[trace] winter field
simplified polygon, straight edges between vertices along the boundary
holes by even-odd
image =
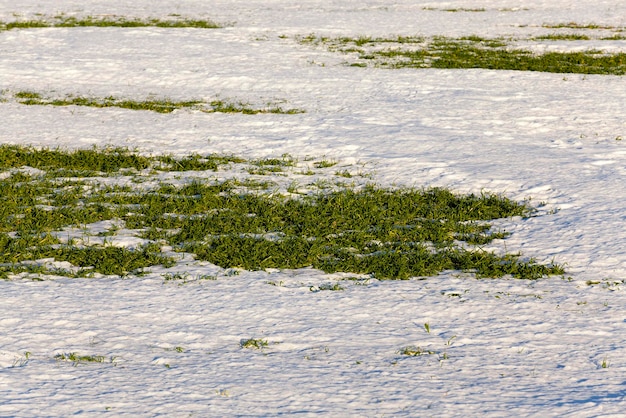
[[[0,348],[0,417],[125,416],[219,417],[228,416],[511,416],[618,417],[626,414],[626,81],[626,3],[613,1],[474,0],[444,1],[386,0],[230,1],[0,0]],[[310,227],[325,226],[319,236],[299,234],[300,217],[271,215],[285,202],[369,190],[399,191],[445,189],[459,196],[497,197],[515,206],[499,215],[467,218],[465,209],[432,219],[414,215],[409,225],[375,202],[355,206],[351,222],[377,214],[364,229],[339,218],[331,208],[308,214]],[[492,266],[444,263],[427,274],[416,274],[413,251],[452,256],[492,254]],[[451,227],[420,245],[400,239],[429,225]],[[240,201],[268,206],[268,219],[249,211],[236,216]],[[234,221],[247,225],[261,219],[271,227],[229,231]],[[233,208],[199,206],[231,197]],[[412,194],[399,194],[401,205],[415,206]],[[366,262],[399,253],[374,267]],[[494,274],[493,265],[519,269]],[[336,250],[303,260],[300,254]],[[353,234],[364,246],[342,241]]]

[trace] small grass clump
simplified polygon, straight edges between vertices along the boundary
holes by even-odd
[[[424,349],[420,347],[416,346],[409,346],[402,348],[399,353],[402,355],[413,357],[417,357],[427,355],[432,355],[437,354],[435,351]]]
[[[474,68],[562,73],[601,74],[624,75],[626,71],[626,53],[604,53],[593,50],[578,52],[550,52],[535,54],[527,50],[511,48],[504,39],[489,39],[473,36],[459,38],[437,37],[427,40],[416,38],[409,42],[405,41],[401,42],[394,38],[384,39],[378,38],[374,39],[361,37],[353,38],[316,38],[311,36],[300,40],[304,43],[314,43],[326,45],[330,50],[358,55],[357,61],[347,64],[355,66],[365,66],[369,63],[385,68],[419,68],[464,69]],[[585,39],[585,35],[552,35],[545,39]]]
[[[261,349],[267,347],[269,344],[267,340],[265,339],[260,339],[251,338],[247,339],[244,339],[240,341],[240,347],[242,348],[246,348]]]
[[[98,355],[81,355],[75,352],[68,353],[60,353],[55,355],[54,357],[56,361],[72,362],[74,366],[78,366],[79,364],[90,363],[105,363],[108,359],[104,356]],[[114,360],[112,357],[109,361],[112,363]]]
[[[327,168],[335,166],[337,163],[337,162],[329,160],[320,160],[322,161],[315,162],[314,165],[315,168]]]

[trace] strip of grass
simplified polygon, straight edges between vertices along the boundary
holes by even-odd
[[[550,35],[545,35],[534,37],[533,40],[555,40],[553,41],[562,40],[572,41],[583,40],[591,40],[590,36],[583,34],[548,34]]]
[[[442,11],[455,13],[458,12],[484,12],[487,10],[484,8],[447,8],[443,9],[429,8],[422,8],[425,10],[438,10]]]
[[[18,168],[26,166],[44,170],[62,170],[111,173],[127,168],[142,170],[151,166],[153,162],[150,158],[144,157],[123,148],[87,149],[81,149],[70,151],[55,149],[26,147],[14,145],[0,145],[0,169]]]
[[[180,158],[175,158],[170,155],[165,155],[150,157],[140,155],[126,148],[115,147],[68,150],[28,147],[4,144],[0,146],[0,170],[14,169],[25,166],[48,171],[51,177],[81,176],[86,177],[107,174],[114,174],[127,169],[140,171],[149,168],[157,169],[161,171],[201,171],[208,170],[217,171],[219,167],[235,163],[243,163],[247,160],[234,156],[210,154],[205,156],[194,154]],[[17,195],[17,190],[10,190],[6,194]],[[18,181],[20,177],[14,177],[10,185]]]
[[[146,19],[118,17],[113,16],[109,17],[99,17],[89,16],[81,18],[60,16],[54,18],[6,22],[0,22],[0,30],[27,29],[55,27],[71,28],[80,27],[121,27],[125,28],[142,27],[185,28],[213,29],[222,28],[223,26],[210,20],[192,19],[170,19],[166,20],[155,18]]]
[[[179,109],[191,109],[209,113],[217,112],[222,113],[263,114],[271,113],[278,114],[293,114],[304,113],[299,109],[283,109],[282,107],[269,105],[261,108],[255,108],[246,103],[238,103],[221,100],[215,100],[208,103],[199,100],[177,101],[166,99],[156,100],[152,99],[140,100],[120,99],[112,96],[101,98],[92,98],[77,96],[68,96],[61,98],[46,98],[41,93],[29,91],[21,91],[14,94],[18,102],[25,105],[75,106],[83,106],[99,108],[114,107],[133,110],[144,110],[162,113],[170,113]]]
[[[620,30],[621,28],[613,26],[601,25],[593,23],[583,24],[575,22],[569,22],[565,23],[560,23],[552,24],[546,23],[541,26],[545,28],[559,29],[563,28],[572,29],[578,29],[599,30],[597,29],[606,30]]]
[[[158,176],[160,167],[206,170],[211,160],[198,156],[175,159],[171,157],[142,157],[122,149],[66,152],[1,146],[0,159],[10,171],[0,182],[0,277],[21,272],[61,274],[60,270],[38,269],[27,263],[45,258],[68,262],[77,267],[67,275],[84,276],[94,272],[117,275],[138,274],[153,265],[172,266],[174,261],[160,253],[163,243],[225,268],[239,267],[250,269],[315,267],[327,272],[348,272],[368,274],[380,279],[406,279],[410,277],[434,275],[446,270],[461,270],[475,273],[478,277],[499,277],[509,274],[518,278],[534,279],[553,274],[564,274],[561,266],[539,264],[515,254],[497,255],[477,247],[508,236],[506,232],[492,231],[488,221],[506,217],[531,215],[532,208],[497,195],[456,195],[445,189],[385,189],[371,185],[358,190],[347,187],[293,197],[259,190],[258,181],[201,181],[179,180],[145,189],[100,184],[100,177],[66,178],[55,176],[55,170],[82,169],[81,152],[102,170],[124,170],[125,178],[149,166]],[[134,249],[102,245],[76,245],[71,238],[65,242],[60,239],[65,229],[81,227],[89,238],[89,224],[113,220],[121,226],[92,236],[113,240],[121,228],[152,242]],[[214,155],[216,166],[233,162],[257,167],[274,166],[296,171],[298,163],[292,156],[251,161]],[[30,175],[23,173],[24,166],[32,165],[48,172]],[[109,165],[98,161],[112,159]]]
[[[429,40],[404,38],[403,43],[394,38],[344,38],[331,39],[310,37],[301,38],[301,42],[326,45],[332,51],[357,54],[358,59],[349,64],[353,66],[365,66],[369,63],[385,68],[421,68],[466,69],[475,68],[563,73],[598,74],[622,75],[626,73],[626,53],[604,53],[592,50],[581,52],[551,52],[540,54],[535,54],[527,50],[511,49],[504,39],[487,39],[474,36],[458,38],[435,37]],[[584,39],[584,36],[562,35],[563,39]],[[387,45],[396,43],[390,47]]]

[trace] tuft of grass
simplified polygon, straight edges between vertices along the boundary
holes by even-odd
[[[601,366],[601,368],[606,369],[608,369],[610,366],[610,362],[606,356],[602,361]]]
[[[318,286],[312,286],[308,289],[312,292],[329,291],[341,291],[346,290],[338,283],[325,283]]]
[[[292,156],[288,154],[284,154],[279,158],[265,158],[257,160],[253,160],[251,163],[258,166],[269,166],[288,167],[292,167],[296,165],[297,159]]]
[[[103,363],[107,361],[107,359],[105,356],[95,355],[80,355],[74,351],[69,353],[60,353],[55,355],[54,358],[58,361],[63,361],[72,362],[74,366],[85,363]],[[109,360],[113,363],[113,358]]]
[[[200,275],[193,277],[187,273],[167,273],[162,275],[164,282],[175,282],[180,285],[184,285],[191,282],[203,281],[208,280],[212,281],[217,280],[217,277],[212,275]]]
[[[251,338],[247,339],[242,339],[240,342],[240,347],[243,348],[248,348],[261,349],[267,347],[269,344],[267,340],[265,339],[260,339]]]
[[[332,167],[336,165],[338,163],[337,162],[329,160],[324,160],[326,159],[319,161],[314,163],[314,167],[319,169]]]
[[[32,353],[28,351],[24,351],[23,354],[18,357],[15,357],[13,362],[11,368],[15,368],[22,367],[26,366],[29,362],[32,355]]]
[[[431,350],[427,350],[417,346],[408,346],[403,348],[398,352],[402,355],[413,357],[423,356],[424,355],[432,355],[437,354],[436,352]]]

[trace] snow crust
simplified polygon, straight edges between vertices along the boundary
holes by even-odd
[[[186,258],[171,269],[156,269],[142,278],[18,280],[0,282],[0,416],[269,416],[297,414],[303,416],[620,416],[626,408],[624,378],[626,351],[626,228],[626,141],[626,84],[623,77],[480,70],[392,70],[345,67],[343,55],[295,42],[295,36],[422,35],[531,37],[555,32],[541,25],[573,22],[625,28],[626,4],[612,1],[504,1],[314,0],[294,3],[284,0],[133,2],[4,0],[0,2],[0,21],[38,15],[160,17],[176,14],[230,24],[223,29],[97,28],[51,28],[0,32],[0,90],[144,98],[151,96],[178,99],[236,99],[258,104],[272,102],[307,111],[296,115],[208,114],[183,110],[166,115],[109,108],[23,106],[10,99],[0,103],[0,143],[72,148],[111,145],[131,147],[145,154],[227,153],[249,158],[277,156],[328,156],[343,162],[365,164],[379,185],[442,186],[458,192],[495,192],[540,206],[537,217],[499,221],[497,226],[512,233],[505,250],[566,265],[569,279],[553,278],[532,282],[509,279],[479,280],[453,272],[422,280],[346,284],[344,291],[311,291],[335,277],[314,270],[247,272],[237,274]],[[53,359],[56,354],[71,352],[106,356],[106,363],[74,365]],[[179,272],[194,277],[213,275],[217,280],[196,280],[181,286],[163,281],[163,274]],[[266,338],[269,346],[259,351],[240,348],[241,339]],[[398,353],[405,346],[418,346],[435,354],[409,358]],[[552,44],[544,40],[542,48],[579,48],[584,42]],[[624,50],[624,41],[609,41],[610,50]],[[443,10],[485,8],[480,12]]]

